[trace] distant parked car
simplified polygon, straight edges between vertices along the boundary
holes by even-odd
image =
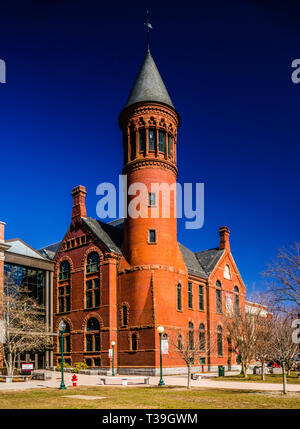
[[[279,361],[272,361],[268,363],[268,367],[274,367],[279,368],[281,367]]]

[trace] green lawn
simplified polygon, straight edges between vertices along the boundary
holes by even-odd
[[[290,393],[285,396],[278,392],[271,393],[242,390],[192,388],[188,391],[181,387],[166,387],[162,388],[154,387],[125,388],[115,387],[80,387],[75,389],[71,388],[64,391],[52,388],[20,391],[16,392],[8,391],[0,393],[0,409],[11,409],[98,409],[160,409],[254,409],[300,409],[300,393]],[[100,396],[105,398],[90,401],[64,397],[62,396],[74,394]]]
[[[249,374],[248,375],[247,379],[240,375],[230,376],[218,377],[213,380],[237,381],[253,382],[272,383],[281,383],[282,385],[282,374],[265,374],[265,381],[261,380],[261,375],[257,375]],[[287,384],[300,384],[300,378],[297,378],[298,374],[298,372],[292,372],[291,375],[287,375]]]

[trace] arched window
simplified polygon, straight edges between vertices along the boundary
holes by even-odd
[[[95,318],[90,318],[87,323],[86,328],[86,351],[100,351],[100,326],[99,321]]]
[[[229,279],[230,281],[231,277],[229,265],[225,265],[224,272],[224,278]]]
[[[97,252],[92,252],[88,255],[87,259],[86,268],[86,272],[87,274],[99,271],[100,262],[100,258]]]
[[[137,351],[137,336],[134,332],[131,337],[131,350],[133,351]]]
[[[194,327],[192,322],[189,322],[189,333],[188,331],[189,339],[189,349],[191,349],[191,351],[194,347]]]
[[[239,289],[236,285],[234,288],[234,310],[236,315],[238,315],[240,311],[239,298]]]
[[[65,324],[65,330],[63,335],[64,339],[64,345],[63,350],[66,354],[71,352],[71,344],[70,331],[70,327],[69,323],[64,320]],[[58,338],[59,340],[59,353],[61,353],[61,336],[60,334]]]
[[[222,313],[222,299],[221,282],[217,280],[216,285],[216,312],[218,313]]]
[[[136,133],[133,127],[131,127],[130,132],[130,144],[131,156],[131,160],[135,159],[136,155]]]
[[[165,141],[166,135],[165,131],[160,130],[159,133],[159,151],[165,153],[166,144]]]
[[[146,132],[145,128],[140,128],[139,131],[139,152],[145,152],[146,148]]]
[[[126,305],[123,305],[122,308],[122,326],[127,326],[128,324],[128,310]]]
[[[68,261],[63,261],[60,265],[59,273],[58,294],[58,313],[62,313],[70,311],[71,302],[70,295],[70,265]]]
[[[182,299],[181,284],[178,284],[177,287],[177,310],[182,310]]]
[[[217,331],[217,352],[218,356],[222,356],[223,354],[223,331],[221,326],[218,326]]]
[[[154,128],[149,128],[149,135],[148,139],[149,141],[148,143],[149,151],[155,151],[156,143],[156,129]]]
[[[205,326],[202,322],[199,326],[199,348],[201,351],[205,351]]]
[[[172,144],[172,138],[170,134],[168,134],[168,156],[171,157],[172,151],[172,146],[171,148]]]
[[[70,266],[69,262],[65,260],[60,265],[59,275],[59,279],[60,281],[67,280],[70,278]]]

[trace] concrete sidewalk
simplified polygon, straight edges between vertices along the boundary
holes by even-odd
[[[210,388],[234,389],[243,390],[274,391],[282,391],[282,384],[272,383],[241,382],[237,381],[226,381],[211,377],[207,377],[206,379],[195,380],[191,380],[191,387]],[[35,380],[30,380],[27,382],[0,383],[0,392],[16,390],[19,391],[27,389],[50,388],[59,388],[61,379],[60,373],[56,372],[52,372],[52,379],[47,381]],[[100,375],[93,375],[77,374],[78,379],[77,386],[101,387],[105,388],[114,386],[123,388],[126,387],[133,387],[131,388],[142,387],[157,386],[159,382],[159,377],[150,377],[150,384],[146,385],[141,383],[135,384],[130,384],[127,386],[122,386],[120,379],[119,381],[116,375],[115,384],[103,385],[100,382]],[[187,376],[181,375],[175,376],[164,376],[163,378],[166,386],[180,386],[185,387],[187,384]],[[72,373],[65,373],[64,378],[64,382],[67,388],[70,388],[75,391],[77,389],[72,387]],[[291,392],[300,392],[300,384],[287,384],[287,390]]]

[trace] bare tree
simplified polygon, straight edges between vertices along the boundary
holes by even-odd
[[[261,379],[264,380],[265,378],[265,367],[268,362],[272,359],[271,354],[271,350],[273,329],[273,325],[272,312],[276,306],[275,301],[274,295],[272,293],[260,292],[253,292],[249,297],[250,301],[254,302],[257,308],[256,312],[258,312],[260,317],[256,317],[255,323],[256,323],[255,355],[255,359],[261,363]]]
[[[8,279],[5,290],[0,297],[0,312],[4,329],[3,359],[7,369],[7,375],[12,376],[14,372],[16,364],[16,359],[19,354],[28,351],[42,351],[51,344],[51,337],[46,329],[44,311],[44,307],[39,306],[36,300],[29,296],[28,291],[15,285]]]
[[[254,306],[249,309],[240,309],[238,313],[227,313],[224,317],[223,322],[225,327],[228,332],[228,335],[231,341],[232,346],[238,353],[240,358],[242,369],[242,373],[245,378],[247,378],[247,372],[250,364],[255,357],[257,350],[257,342],[260,326],[262,325],[261,318],[266,316],[265,315],[266,310],[262,307]]]
[[[203,358],[207,358],[212,348],[215,343],[211,337],[209,343],[207,340],[205,331],[199,330],[199,334],[195,337],[194,332],[190,330],[183,336],[180,330],[175,334],[169,336],[170,352],[178,355],[185,363],[187,367],[187,389],[191,388],[190,387],[191,371],[193,365],[198,361]]]
[[[296,356],[299,350],[299,344],[295,340],[293,335],[294,329],[292,325],[293,316],[289,314],[288,315],[280,313],[276,314],[273,314],[272,319],[273,324],[271,345],[270,348],[270,354],[273,360],[279,361],[282,368],[283,386],[283,393],[286,394],[286,371],[292,368],[294,364]]]
[[[257,360],[261,362],[261,379],[264,380],[265,378],[265,366],[272,358],[271,350],[272,348],[273,323],[272,317],[261,317],[261,319],[257,321],[255,352],[255,356]]]
[[[268,264],[268,268],[263,274],[268,280],[268,289],[273,293],[276,298],[276,303],[280,306],[285,303],[290,303],[295,304],[300,309],[300,244],[297,243],[288,249],[280,249],[276,260]]]

